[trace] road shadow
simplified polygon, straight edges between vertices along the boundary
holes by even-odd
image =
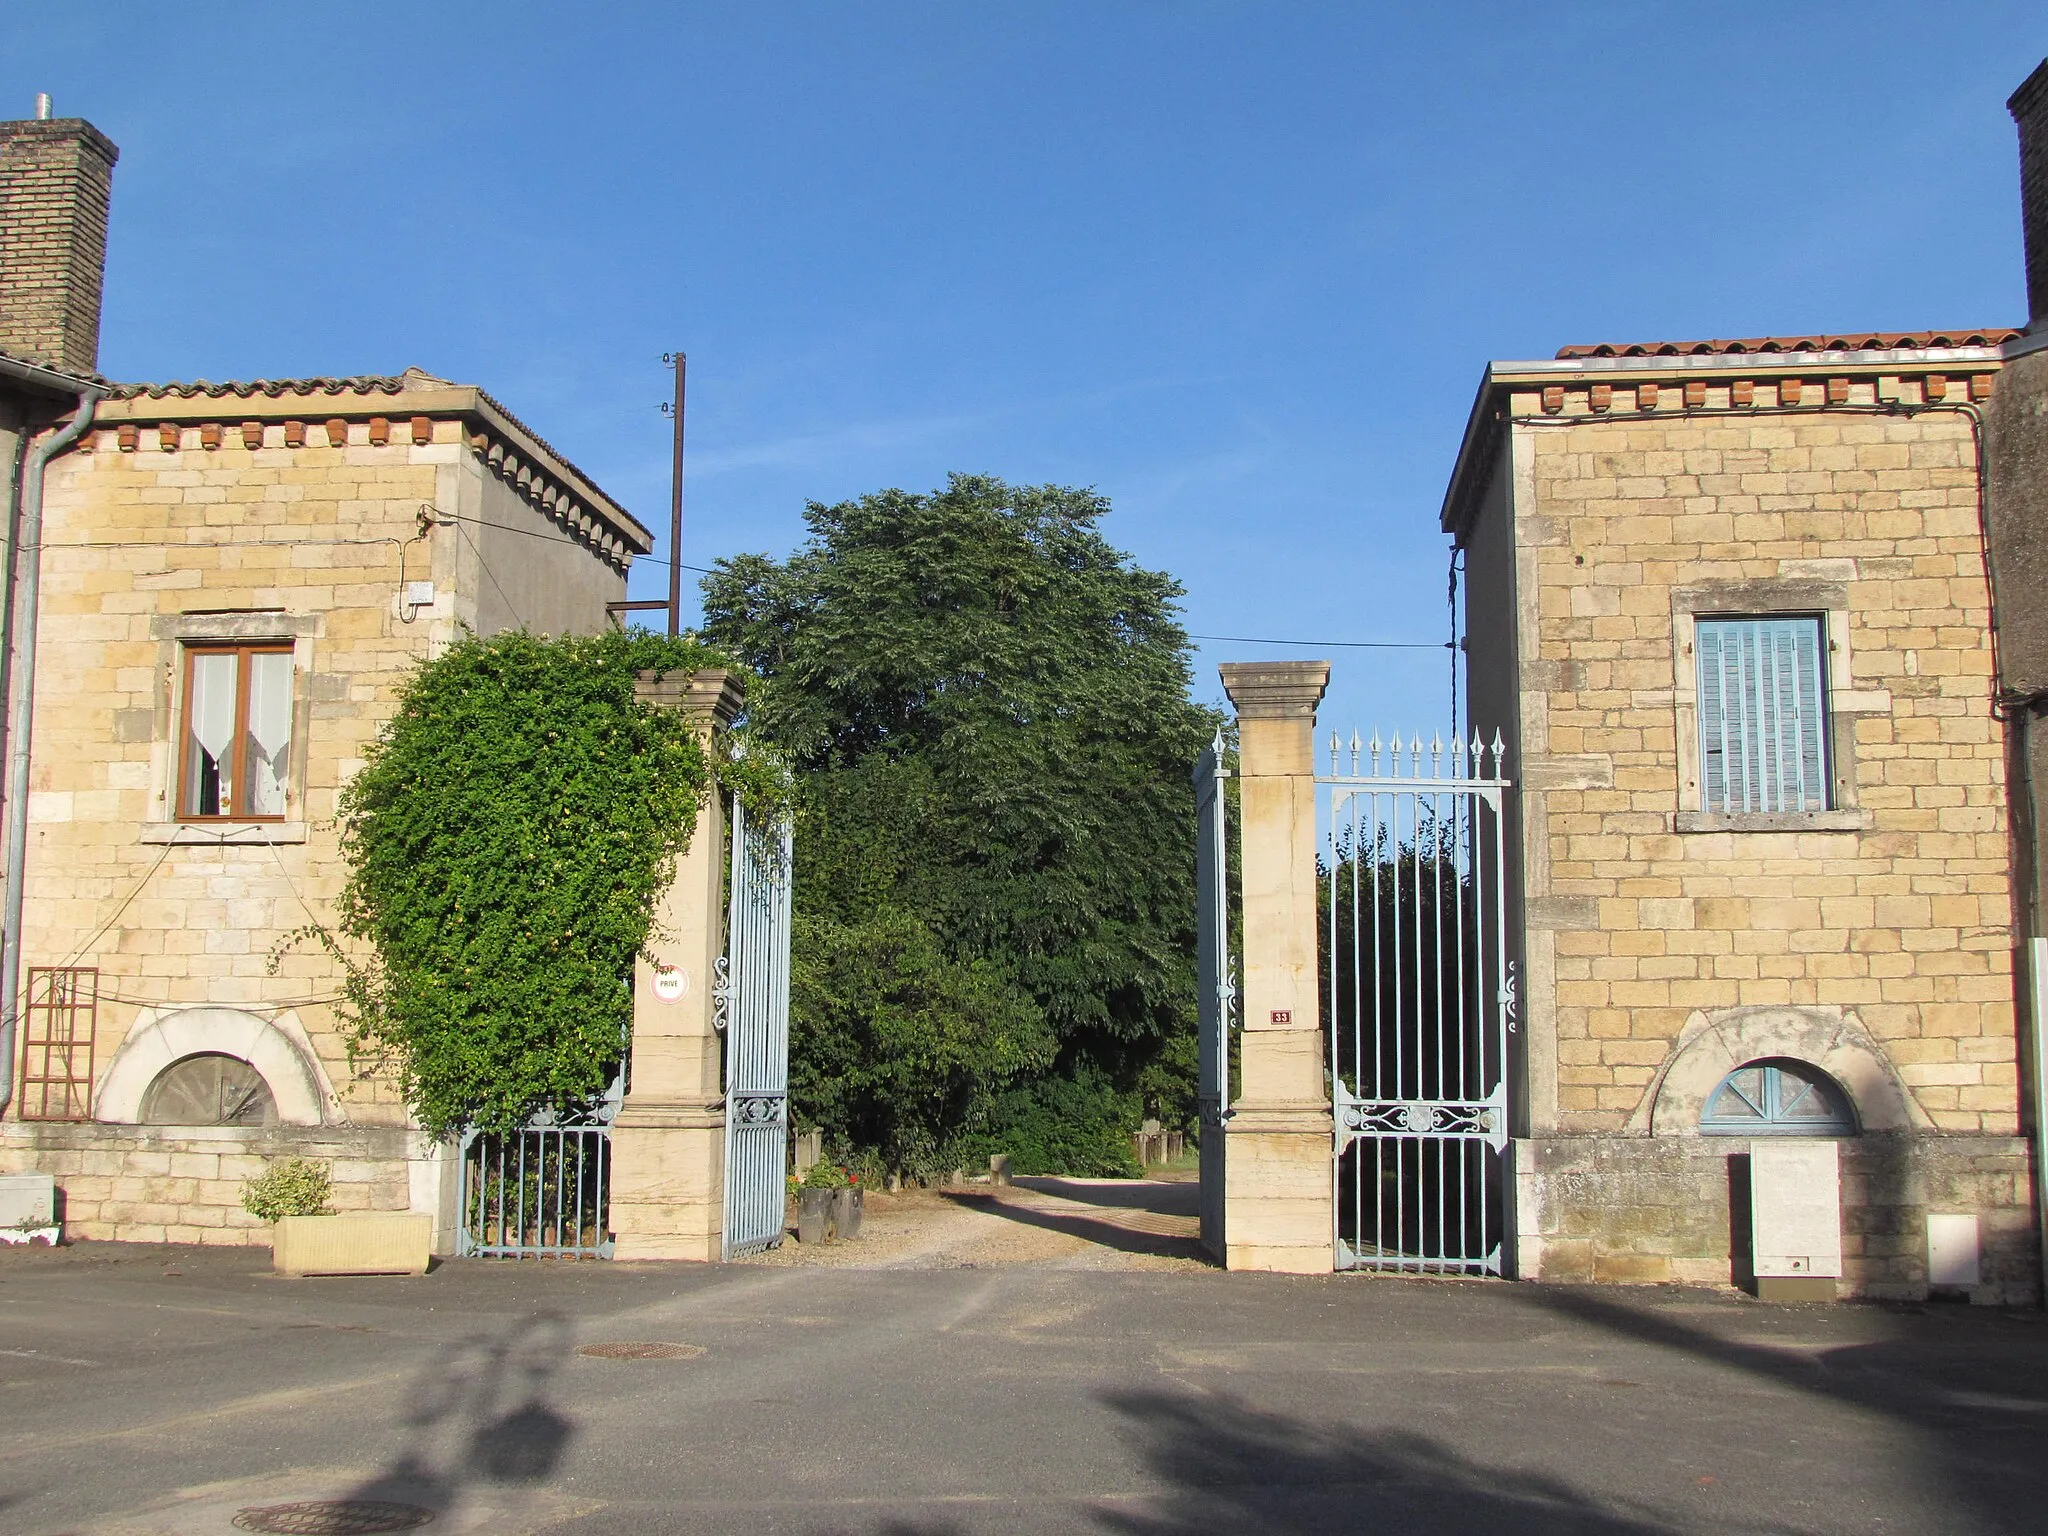
[[[1174,1209],[1157,1210],[1136,1201],[1114,1204],[1092,1200],[1092,1188],[1082,1194],[1068,1193],[1072,1186],[1051,1192],[1066,1200],[1084,1200],[1101,1211],[1061,1209],[1019,1202],[988,1190],[942,1192],[947,1200],[1018,1224],[1061,1233],[1117,1252],[1213,1263],[1196,1236],[1147,1231],[1139,1224],[1148,1217],[1177,1218],[1187,1213]],[[1043,1180],[1046,1185],[1065,1181]]]
[[[1104,1528],[1137,1536],[1159,1536],[1197,1530],[1207,1533],[1414,1532],[1442,1536],[1661,1536],[1670,1528],[1661,1521],[1605,1506],[1561,1477],[1476,1463],[1428,1436],[1411,1432],[1372,1434],[1346,1428],[1329,1428],[1218,1397],[1195,1399],[1165,1391],[1137,1390],[1104,1395],[1102,1401],[1125,1420],[1132,1443],[1153,1473],[1173,1486],[1137,1507],[1097,1510],[1094,1517]]]
[[[1200,1185],[1188,1181],[1075,1179],[1056,1176],[1017,1176],[1013,1182],[1016,1187],[1111,1209],[1141,1210],[1158,1215],[1198,1217],[1200,1210]]]
[[[536,1487],[556,1474],[576,1426],[550,1402],[549,1383],[569,1355],[571,1330],[567,1317],[551,1312],[525,1317],[497,1335],[475,1335],[443,1347],[413,1381],[400,1420],[404,1447],[383,1470],[344,1495],[346,1499],[416,1504],[444,1513],[459,1505],[466,1491],[479,1485]]]
[[[2041,1321],[1954,1306],[1870,1308],[1867,1314],[1890,1318],[1889,1337],[1824,1349],[1802,1344],[1775,1345],[1753,1326],[1760,1315],[1794,1321],[1800,1312],[1731,1310],[1746,1321],[1751,1338],[1729,1338],[1661,1309],[1589,1287],[1530,1284],[1502,1289],[1509,1301],[1661,1349],[1737,1370],[1771,1384],[1891,1420],[1910,1431],[1930,1473],[1941,1480],[1953,1505],[1976,1515],[1978,1529],[2029,1536],[2040,1531],[2048,1497],[2048,1353]]]

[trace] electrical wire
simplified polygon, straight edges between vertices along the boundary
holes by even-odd
[[[474,541],[458,523],[455,530],[475,555],[479,565],[520,627],[525,629],[525,621],[497,578]]]
[[[578,540],[544,530],[524,528],[423,506],[423,512],[429,513],[433,521],[454,524],[465,524],[552,542],[584,547]],[[632,556],[633,563],[668,568],[674,562],[665,558],[645,554]],[[714,574],[713,569],[684,563],[680,569],[705,574]]]
[[[57,969],[70,968],[119,919],[161,867],[168,857],[174,844],[166,842],[153,862],[110,915],[60,963]]]
[[[1189,639],[1245,644],[1277,645],[1307,648],[1421,649],[1454,648],[1456,642],[1368,642],[1321,640],[1304,640],[1188,633]]]

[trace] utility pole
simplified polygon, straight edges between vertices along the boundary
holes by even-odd
[[[661,411],[672,418],[674,428],[672,478],[672,518],[668,545],[669,579],[667,599],[619,600],[605,604],[607,614],[615,623],[624,624],[624,614],[665,608],[667,616],[667,633],[672,637],[680,635],[682,565],[680,560],[683,518],[684,421],[686,356],[680,351],[663,354],[662,362],[674,367],[674,396],[672,402],[662,402]]]
[[[672,363],[674,368],[674,398],[670,412],[673,422],[672,511],[669,545],[668,634],[673,637],[681,634],[682,566],[681,559],[683,522],[686,380],[686,353],[678,350],[664,356],[663,361]]]

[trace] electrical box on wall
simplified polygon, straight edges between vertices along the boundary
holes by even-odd
[[[1981,1284],[1981,1249],[1978,1217],[1973,1214],[1929,1213],[1926,1219],[1928,1282],[1930,1290],[1936,1292],[1968,1292]]]
[[[404,603],[409,608],[416,608],[433,605],[436,597],[435,583],[429,581],[407,581],[404,590]]]
[[[1830,1139],[1756,1141],[1750,1155],[1751,1209],[1753,1268],[1759,1298],[1770,1300],[1833,1300],[1842,1268],[1838,1143]]]

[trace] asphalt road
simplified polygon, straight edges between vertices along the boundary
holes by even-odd
[[[424,1278],[280,1280],[260,1252],[84,1245],[72,1250],[0,1253],[0,1531],[229,1533],[237,1510],[315,1498],[375,1499],[434,1510],[430,1531],[919,1533],[1018,1532],[1670,1532],[2038,1533],[2048,1528],[2048,1328],[2039,1316],[1963,1308],[1772,1306],[1714,1293],[1034,1266],[904,1269],[451,1262]],[[684,1358],[617,1360],[577,1352],[604,1342],[670,1342],[702,1349]]]

